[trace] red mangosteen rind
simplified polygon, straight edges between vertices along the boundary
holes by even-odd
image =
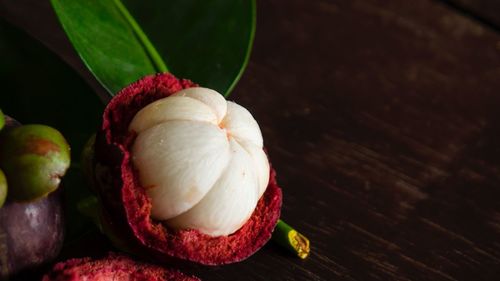
[[[62,201],[61,186],[59,189],[42,198],[28,202],[14,202],[8,198],[4,205],[0,209],[0,280],[6,280],[22,272],[38,270],[43,265],[55,259],[62,247],[65,233]],[[5,127],[1,130],[8,130],[22,125],[10,116],[5,116]]]
[[[130,280],[153,281],[200,281],[198,278],[186,275],[178,271],[164,268],[159,266],[134,261],[127,257],[122,255],[111,254],[107,257],[102,259],[94,260],[90,258],[73,259],[56,264],[51,271],[44,276],[42,281],[87,281],[110,280],[120,281]]]
[[[153,101],[169,96],[183,89],[195,86],[191,81],[178,79],[170,74],[166,73],[146,77],[132,84],[118,93],[111,101],[105,109],[102,128],[97,134],[95,145],[94,164],[95,181],[103,209],[103,227],[114,243],[123,250],[164,262],[187,261],[208,265],[221,265],[240,261],[245,259],[257,251],[270,239],[280,215],[282,200],[282,194],[275,178],[275,171],[271,168],[270,180],[266,190],[249,220],[236,232],[228,236],[211,237],[196,230],[175,230],[167,227],[151,218],[151,203],[144,189],[140,184],[131,159],[130,149],[136,136],[128,131],[129,124],[138,111]]]

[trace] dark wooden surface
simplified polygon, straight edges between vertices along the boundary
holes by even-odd
[[[483,0],[434,1],[367,0],[328,1],[271,0],[258,2],[258,25],[254,50],[248,69],[231,98],[249,108],[260,123],[271,158],[284,192],[283,218],[311,239],[312,255],[303,261],[290,256],[272,243],[246,261],[235,265],[198,270],[203,280],[500,280],[500,36],[497,26],[500,21],[500,2]],[[33,34],[52,48],[58,49],[81,73],[85,73],[55,23],[45,28],[21,11],[16,14],[14,7],[26,7],[27,0],[21,2],[4,1],[2,15],[18,25],[31,28]]]

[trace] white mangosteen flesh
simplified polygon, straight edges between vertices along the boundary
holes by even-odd
[[[213,236],[229,235],[238,230],[250,217],[268,184],[270,168],[268,160],[263,148],[263,140],[259,126],[248,110],[233,102],[227,101],[217,92],[208,88],[195,87],[182,90],[173,95],[156,101],[141,109],[135,116],[129,126],[129,130],[138,133],[132,148],[132,161],[139,174],[139,180],[152,202],[152,218],[162,221],[168,226],[178,229],[195,229],[203,233]]]

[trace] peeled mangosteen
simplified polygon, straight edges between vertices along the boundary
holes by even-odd
[[[30,201],[16,201],[10,194],[16,194],[16,180],[9,180],[9,178],[30,178],[29,172],[22,173],[18,169],[13,176],[10,168],[20,167],[9,161],[7,169],[2,167],[7,179],[8,193],[6,202],[0,209],[0,280],[6,279],[24,270],[33,269],[55,258],[59,252],[62,246],[64,234],[63,214],[61,192],[57,190],[48,194],[44,191],[41,198],[23,198]],[[21,128],[19,123],[13,119],[6,116],[6,123],[0,134],[2,139],[11,130]],[[3,151],[0,158],[4,158],[6,154],[11,154],[13,150]],[[43,160],[34,160],[34,165],[40,164]],[[48,178],[49,183],[59,180]],[[45,183],[41,178],[37,178],[41,184]],[[37,142],[33,137],[32,141]],[[40,191],[37,186],[35,189]]]
[[[215,91],[199,87],[189,80],[178,79],[170,74],[166,73],[146,77],[121,90],[110,102],[105,109],[102,126],[96,137],[92,162],[94,179],[102,207],[103,229],[118,248],[149,258],[164,262],[187,261],[208,265],[228,264],[245,259],[262,247],[270,238],[280,214],[282,195],[263,148],[261,133],[256,122],[247,110],[236,104],[227,101]]]
[[[41,281],[96,281],[103,280],[126,281],[132,280],[151,281],[200,281],[198,278],[185,275],[177,271],[167,269],[154,265],[136,262],[124,256],[112,254],[105,258],[96,260],[88,258],[74,259],[56,264],[50,273],[46,274]]]

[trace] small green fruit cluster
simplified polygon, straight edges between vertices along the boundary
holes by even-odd
[[[6,200],[7,192],[10,200],[19,201],[32,201],[45,196],[55,190],[59,185],[62,177],[70,165],[70,147],[60,132],[53,128],[43,125],[24,125],[15,127],[3,129],[0,133],[0,208]],[[0,130],[5,123],[5,117],[0,113]]]

